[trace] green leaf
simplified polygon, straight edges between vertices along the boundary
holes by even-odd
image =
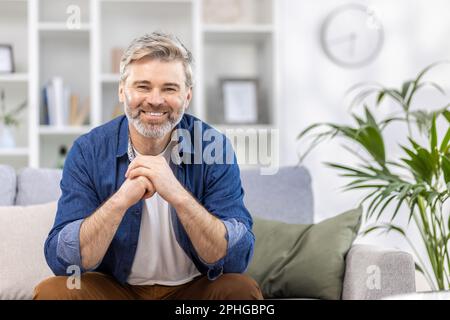
[[[385,96],[385,92],[384,91],[380,91],[378,94],[376,101],[376,105],[378,106],[382,101]]]
[[[430,136],[430,146],[432,151],[434,151],[436,149],[437,145],[437,139],[436,122],[436,118],[434,114],[433,116],[431,129]]]
[[[441,158],[442,168],[445,182],[448,184],[450,183],[450,159],[446,156],[444,154]]]
[[[442,87],[437,84],[436,83],[427,81],[428,82],[423,82],[419,85],[417,86],[416,91],[417,92],[418,90],[423,88],[427,86],[430,86],[434,88],[438,91],[443,95],[446,95],[445,91]]]
[[[427,72],[431,70],[433,68],[439,65],[446,64],[450,63],[450,61],[444,60],[446,61],[440,61],[433,63],[422,70],[418,75],[415,80],[416,84],[418,84]]]
[[[401,96],[405,101],[406,99],[406,97],[412,87],[414,83],[414,81],[412,80],[410,80],[403,83],[401,92]]]
[[[442,141],[439,149],[441,153],[446,153],[449,147],[448,144],[450,140],[450,127],[449,127]]]
[[[415,263],[415,270],[417,270],[418,271],[424,275],[425,275],[423,270],[418,263]]]
[[[378,216],[377,214],[376,220],[380,220],[379,219],[384,211],[385,209],[392,200],[396,198],[396,195],[393,195],[391,196],[386,200],[384,204],[379,211]]]
[[[450,112],[446,110],[446,111],[443,112],[444,117],[446,118],[449,123],[450,121]]]

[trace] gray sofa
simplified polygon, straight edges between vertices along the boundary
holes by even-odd
[[[346,257],[346,268],[343,286],[342,299],[377,299],[392,295],[414,292],[415,288],[414,263],[411,255],[405,252],[365,245],[353,245]],[[313,223],[313,195],[311,185],[311,176],[305,167],[282,167],[276,175],[266,176],[260,175],[257,169],[242,170],[242,182],[246,192],[245,203],[251,213],[256,216],[291,223]],[[16,173],[14,169],[8,166],[0,165],[0,206],[22,206],[45,203],[57,200],[60,195],[59,183],[62,171],[54,169],[39,169],[25,168]],[[370,280],[373,265],[377,267],[381,283],[376,286],[371,285]],[[0,298],[9,296],[3,292],[0,285]],[[0,253],[0,261],[7,258]]]

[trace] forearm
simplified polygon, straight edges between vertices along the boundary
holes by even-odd
[[[225,237],[226,233],[226,229],[222,221],[210,213],[201,205],[186,191],[180,198],[178,202],[173,204],[178,216],[186,231],[195,249],[202,259],[207,263],[213,263],[224,257],[226,255],[227,245],[227,241]]]
[[[90,216],[83,221],[80,230],[80,246],[82,266],[85,269],[90,269],[96,266],[103,258],[118,228],[127,209],[126,207],[116,194],[115,194],[110,198],[98,209]]]

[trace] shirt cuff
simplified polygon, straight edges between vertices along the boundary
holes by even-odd
[[[248,230],[246,226],[242,223],[233,218],[230,219],[221,221],[224,223],[224,224],[226,228],[228,236],[228,245],[227,252],[229,252],[242,237],[246,234]]]
[[[81,225],[84,219],[80,219],[72,222],[68,224],[60,231],[58,235],[57,248],[57,258],[64,262],[64,264],[77,266],[82,270],[81,260],[80,243],[80,239],[79,237]]]
[[[226,256],[213,263],[207,263],[199,256],[200,261],[208,268],[207,276],[209,280],[214,280],[223,274],[223,267],[225,260],[225,258],[237,242],[246,234],[247,230],[246,226],[242,223],[233,218],[226,220],[221,220],[224,224],[226,229],[226,233],[225,237],[227,241],[227,251]]]

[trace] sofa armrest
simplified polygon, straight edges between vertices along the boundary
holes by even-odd
[[[399,294],[415,292],[415,267],[412,255],[406,252],[393,249],[387,249],[369,245],[354,245],[349,251],[346,257],[346,267],[343,286],[342,299],[346,300],[379,299],[387,296]]]

